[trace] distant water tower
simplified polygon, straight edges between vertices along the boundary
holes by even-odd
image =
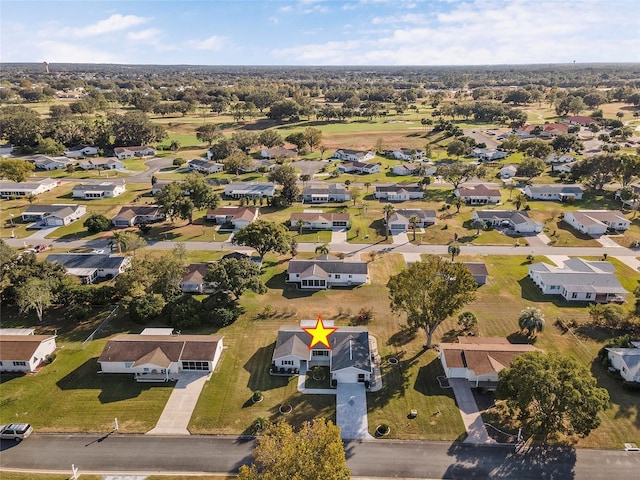
[[[45,67],[45,71],[48,75],[50,73],[49,70],[49,63],[45,61],[44,63],[43,61],[44,69]]]

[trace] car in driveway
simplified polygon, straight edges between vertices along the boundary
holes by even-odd
[[[4,425],[0,426],[0,439],[5,440],[13,440],[18,442],[26,438],[32,434],[33,430],[32,426],[27,423],[11,423],[13,424]]]

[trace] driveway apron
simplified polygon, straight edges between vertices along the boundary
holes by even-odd
[[[337,387],[336,404],[336,418],[337,424],[341,429],[341,438],[351,440],[355,439],[360,440],[371,438],[368,432],[367,404],[365,387],[363,383],[349,384],[344,384],[338,383]]]
[[[211,372],[182,372],[166,405],[155,427],[146,434],[152,435],[191,435],[187,427],[201,392],[207,380],[210,378]]]
[[[469,383],[466,379],[454,378],[450,378],[449,383],[452,388],[468,435],[464,441],[465,443],[484,444],[495,443],[489,436],[472,393]]]

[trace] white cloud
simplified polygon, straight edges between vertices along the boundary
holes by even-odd
[[[35,57],[51,63],[70,63],[85,62],[89,61],[93,63],[122,63],[126,60],[112,53],[94,49],[88,46],[52,40],[46,40],[34,43],[36,48]]]
[[[61,36],[72,36],[78,38],[97,36],[118,31],[126,30],[132,27],[146,23],[152,19],[133,15],[112,14],[108,19],[101,20],[96,23],[79,28],[65,28],[60,31]]]
[[[455,2],[447,13],[411,13],[401,12],[388,17],[377,16],[371,22],[378,25],[383,24],[394,27],[389,33],[378,31],[376,36],[359,32],[358,37],[343,41],[330,41],[273,50],[274,56],[293,62],[323,64],[456,65],[477,64],[504,64],[582,62],[639,61],[637,44],[639,37],[637,30],[638,5],[631,12],[623,1],[605,3],[592,1],[575,1],[555,2],[544,0],[536,2],[518,0],[507,2],[492,0],[478,0],[471,2]]]
[[[278,9],[278,11],[284,13],[290,12],[294,9],[293,8],[291,5],[287,5],[287,6],[282,7]]]
[[[159,42],[159,40],[162,35],[162,31],[156,28],[150,28],[145,30],[130,32],[127,35],[127,39],[131,41],[155,45]]]
[[[203,40],[191,40],[186,42],[186,45],[191,48],[199,50],[208,50],[217,51],[222,49],[226,42],[226,38],[214,35],[207,38]]]

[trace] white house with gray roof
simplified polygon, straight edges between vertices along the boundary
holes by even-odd
[[[312,327],[316,324],[315,320],[303,320],[300,326],[280,326],[272,359],[271,374],[295,374],[317,366],[325,366],[329,367],[331,379],[339,383],[361,383],[370,382],[373,371],[368,329],[364,327],[340,327],[328,337],[331,349],[321,344],[316,344],[313,348],[309,348],[311,337],[302,327]],[[333,320],[324,320],[325,327],[333,327]]]
[[[375,186],[374,198],[391,202],[397,202],[424,198],[424,189],[420,186],[416,184],[398,184],[394,185],[385,185]]]
[[[605,303],[612,302],[623,302],[628,292],[622,286],[616,276],[614,266],[608,261],[589,261],[579,258],[572,258],[564,262],[563,266],[559,267],[542,262],[531,264],[528,268],[528,276],[540,289],[544,295],[559,295],[567,301],[573,301]]]
[[[502,210],[476,210],[473,215],[473,220],[480,220],[493,227],[504,227],[512,229],[516,233],[540,233],[543,228],[543,224],[530,219],[526,211]]]
[[[222,172],[224,169],[224,164],[209,160],[193,159],[188,164],[188,168],[191,170],[209,174],[212,173]]]
[[[640,383],[640,342],[632,340],[630,348],[607,348],[607,354],[612,367],[618,370],[623,379],[629,382]]]
[[[389,219],[389,227],[392,233],[404,232],[414,227],[413,226],[410,220],[413,216],[417,217],[416,228],[424,228],[435,224],[437,220],[437,216],[435,210],[409,209],[398,209],[392,213]]]
[[[394,159],[402,160],[407,161],[412,161],[421,159],[426,156],[426,151],[421,149],[399,148],[400,149],[395,149],[391,151],[391,153]]]
[[[126,191],[126,187],[124,182],[104,182],[96,184],[79,184],[74,186],[72,192],[72,198],[81,198],[86,200],[117,197]]]
[[[578,185],[556,185],[552,184],[548,185],[527,185],[522,192],[529,198],[533,200],[551,200],[566,201],[581,200],[583,195],[583,189]]]
[[[290,260],[287,272],[287,282],[299,284],[299,288],[303,289],[316,290],[325,289],[333,287],[346,287],[360,285],[364,284],[368,282],[368,265],[366,262],[354,261],[345,261],[330,255],[323,255],[315,259],[307,260],[294,259]]]
[[[35,196],[44,193],[53,189],[60,185],[60,181],[51,178],[47,178],[42,180],[29,182],[4,182],[0,181],[0,197],[4,198],[28,196]]]
[[[341,202],[351,201],[351,196],[345,185],[340,184],[324,182],[322,183],[317,183],[303,187],[301,198],[303,203],[318,203]]]
[[[125,168],[123,162],[119,160],[114,157],[110,158],[98,158],[86,160],[82,160],[77,163],[79,167],[84,170],[96,170],[100,169],[109,170],[121,170]]]
[[[345,161],[360,162],[364,162],[371,159],[375,158],[374,152],[370,151],[364,151],[348,149],[338,149],[333,153],[333,158],[339,159]]]
[[[31,204],[21,215],[23,222],[40,222],[45,226],[62,226],[67,225],[83,217],[86,213],[86,206],[75,204],[61,204],[43,205]]]
[[[34,166],[38,169],[50,171],[64,169],[72,163],[65,157],[58,157],[38,156],[33,159]]]
[[[272,197],[275,193],[275,184],[271,182],[235,182],[225,186],[224,192],[225,196],[233,198],[240,198],[244,197],[251,198]]]
[[[67,157],[73,158],[90,156],[98,154],[98,148],[96,147],[84,144],[79,144],[64,151],[63,154]]]
[[[90,284],[99,278],[111,279],[124,272],[131,264],[130,258],[118,255],[83,253],[62,253],[58,254],[51,254],[45,260],[51,263],[58,263],[62,265],[68,275],[78,276],[83,284]]]
[[[577,230],[585,234],[595,236],[605,234],[607,230],[624,231],[628,229],[631,222],[625,217],[623,213],[619,211],[599,210],[579,210],[575,211],[568,211],[564,213],[563,220]]]

